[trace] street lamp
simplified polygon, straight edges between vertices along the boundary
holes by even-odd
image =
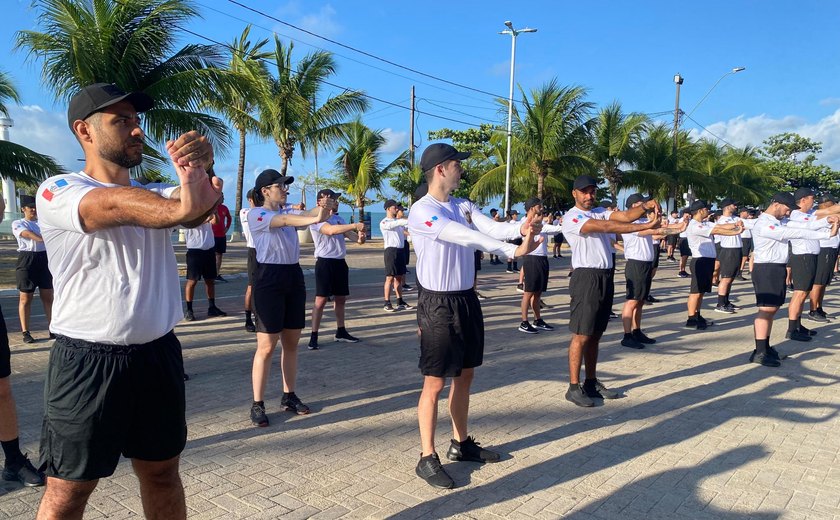
[[[514,29],[511,21],[505,21],[504,24],[508,29],[498,33],[510,35],[512,39],[511,54],[510,79],[508,120],[507,123],[507,149],[506,162],[505,185],[504,207],[506,215],[510,208],[509,203],[511,164],[512,120],[513,103],[514,83],[515,49],[516,51],[516,37],[522,33],[530,33],[537,32],[537,29],[532,28]]]
[[[709,95],[722,80],[729,75],[732,75],[745,70],[745,67],[736,67],[721,76],[698,102],[687,115],[689,118],[700,105]]]

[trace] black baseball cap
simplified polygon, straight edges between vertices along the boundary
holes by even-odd
[[[787,192],[778,192],[771,198],[770,203],[780,203],[787,206],[789,209],[794,210],[798,209],[798,205],[794,196]]]
[[[830,193],[826,192],[821,195],[819,199],[820,204],[821,203],[830,202],[837,203],[838,199]]]
[[[27,207],[36,207],[36,201],[35,197],[28,195],[20,195],[20,208]]]
[[[719,205],[721,209],[730,205],[733,205],[738,206],[739,204],[735,199],[727,197],[723,199]]]
[[[470,157],[471,152],[460,152],[454,147],[445,143],[435,143],[428,146],[423,152],[420,163],[421,171],[425,172],[446,161],[451,160],[462,160]]]
[[[696,199],[688,208],[689,213],[694,213],[702,209],[709,207],[706,201],[701,199]]]
[[[814,196],[815,192],[811,188],[805,187],[800,187],[793,193],[793,197],[797,202],[803,198],[810,196]]]
[[[393,206],[398,207],[399,207],[399,205],[396,201],[392,199],[389,199],[385,201],[384,205],[384,209],[386,210]]]
[[[333,199],[338,199],[341,195],[341,193],[337,193],[330,189],[322,189],[317,192],[317,199],[321,200],[320,199],[326,196]]]
[[[524,207],[526,212],[527,211],[533,207],[538,205],[542,205],[542,200],[536,197],[531,197],[524,202]]]
[[[612,200],[606,199],[602,201],[601,201],[599,205],[602,208],[609,208],[614,206],[615,205]]]
[[[519,215],[518,210],[512,209],[507,212],[507,216],[510,217],[514,215]]]
[[[652,199],[650,196],[645,196],[640,193],[634,193],[627,197],[625,204],[625,208],[630,208],[634,204],[638,202],[646,202]]]
[[[495,216],[498,212],[499,211],[495,208],[491,208],[489,212],[490,214]]]
[[[266,169],[260,173],[257,177],[254,188],[256,192],[259,192],[262,188],[276,184],[281,185],[281,184],[286,185],[290,184],[294,182],[294,177],[288,176],[284,176],[276,170],[272,169]]]
[[[587,175],[581,175],[575,179],[573,186],[573,190],[580,190],[589,186],[597,186],[598,182],[595,178]]]
[[[75,120],[83,120],[107,107],[122,101],[127,101],[131,103],[137,112],[144,112],[154,107],[154,100],[148,95],[142,92],[136,92],[126,93],[114,84],[102,83],[95,83],[81,89],[71,98],[68,109],[68,123],[71,129]]]

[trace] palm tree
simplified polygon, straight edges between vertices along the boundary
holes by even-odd
[[[8,177],[14,181],[32,184],[38,183],[49,176],[64,173],[62,169],[53,158],[38,153],[18,144],[8,141],[0,140],[0,171],[4,177]],[[9,112],[6,101],[13,101],[20,104],[20,96],[7,73],[0,71],[0,116],[9,117]]]
[[[273,55],[261,49],[268,43],[268,39],[261,40],[254,44],[248,38],[252,26],[248,24],[237,39],[236,37],[228,48],[228,69],[230,73],[237,76],[237,88],[223,88],[213,91],[205,104],[230,121],[239,134],[239,159],[237,173],[234,226],[234,234],[241,231],[239,215],[242,205],[246,148],[246,137],[249,132],[256,132],[260,130],[260,123],[255,116],[257,105],[256,101],[262,94],[260,90],[267,82],[268,73],[265,61]]]
[[[27,49],[30,55],[43,60],[42,77],[58,101],[66,101],[83,86],[99,82],[113,83],[126,91],[143,91],[155,99],[156,106],[145,114],[144,127],[147,136],[159,143],[190,130],[198,130],[218,146],[228,145],[229,134],[226,124],[220,119],[201,112],[200,108],[211,92],[226,88],[235,83],[235,78],[222,69],[223,57],[219,47],[195,44],[189,44],[176,51],[181,26],[192,24],[198,13],[190,0],[36,0],[35,5],[41,12],[38,18],[40,29],[19,31],[16,36],[16,49]],[[161,158],[157,152],[147,146],[146,155]]]
[[[521,113],[519,107],[514,107],[513,114],[514,133],[518,142],[518,154],[512,154],[515,165],[519,159],[535,174],[537,185],[537,197],[543,198],[546,179],[552,171],[560,171],[580,167],[588,161],[585,152],[585,147],[589,141],[589,128],[593,125],[590,114],[595,105],[585,100],[587,90],[580,86],[560,87],[554,79],[539,89],[532,90],[530,100],[520,86],[524,106]],[[501,105],[507,106],[507,100],[500,100]]]
[[[733,149],[720,146],[714,141],[704,139],[699,142],[699,150],[694,159],[695,167],[701,180],[696,189],[699,196],[711,200],[724,197],[732,197],[744,203],[755,204],[762,202],[772,194],[774,178],[766,174],[755,150],[750,147],[742,149]]]
[[[336,65],[331,53],[324,51],[310,53],[299,60],[294,69],[292,62],[293,42],[286,46],[275,34],[275,49],[272,65],[276,68],[275,75],[268,78],[268,82],[259,101],[260,119],[263,125],[263,132],[275,140],[282,163],[280,172],[285,175],[296,148],[305,156],[307,149],[314,146],[327,147],[342,135],[346,118],[355,113],[367,110],[369,103],[361,91],[347,91],[329,98],[319,107],[316,101],[328,77],[336,73]]]
[[[608,181],[612,200],[617,201],[618,192],[622,185],[623,173],[618,166],[628,163],[632,163],[636,146],[648,123],[648,118],[642,114],[623,114],[619,102],[615,101],[600,110],[594,128],[592,145],[590,156],[593,163],[597,165],[604,179]]]
[[[364,210],[367,192],[373,190],[380,193],[385,178],[399,170],[409,168],[408,151],[406,150],[390,163],[383,167],[381,163],[382,148],[386,145],[386,140],[381,131],[371,129],[362,123],[360,118],[346,124],[337,145],[338,156],[335,161],[337,181],[342,190],[354,197],[355,204],[359,209],[359,221],[364,221]]]

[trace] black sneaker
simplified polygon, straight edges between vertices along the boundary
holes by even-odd
[[[619,318],[619,317],[615,312],[611,311],[610,310],[609,319],[612,319]]]
[[[224,283],[228,283],[228,280],[224,279],[221,275],[218,275],[215,279],[216,282]]]
[[[581,387],[583,392],[590,398],[617,399],[621,397],[619,393],[608,389],[599,381],[597,379],[593,381],[588,379]]]
[[[717,312],[722,313],[731,314],[735,313],[735,311],[729,307],[725,305],[721,306],[722,305],[719,305],[715,307],[714,311]]]
[[[740,274],[734,278],[738,279],[736,280],[742,281],[746,281],[747,279],[742,275],[744,274]]]
[[[646,303],[652,304],[661,302],[660,301],[660,300],[655,298],[651,295],[649,294],[646,298]]]
[[[2,475],[3,480],[10,481],[17,481],[21,483],[26,487],[39,487],[44,485],[44,475],[35,468],[25,455],[23,461],[15,465],[6,464],[3,470]]]
[[[511,269],[506,269],[506,273],[508,274],[512,274],[515,272]]]
[[[565,394],[565,398],[569,401],[581,407],[594,407],[594,402],[583,390],[579,385],[570,385],[570,387]]]
[[[815,312],[824,317],[828,319],[830,319],[834,316],[830,316],[821,308],[823,307],[819,307]]]
[[[531,325],[528,321],[523,321],[518,328],[518,331],[529,334],[537,334],[538,330]]]
[[[335,341],[337,342],[356,343],[360,341],[359,339],[355,337],[350,334],[345,330],[340,330],[342,331],[337,331],[334,337]]]
[[[774,347],[768,347],[767,350],[767,354],[774,358],[778,360],[781,360],[782,358],[778,352]]]
[[[299,415],[306,415],[310,413],[310,408],[301,402],[294,392],[285,395],[281,400],[281,405],[284,406],[285,411],[290,411]]]
[[[691,276],[685,271],[680,271],[677,275],[681,278],[688,278]]]
[[[825,323],[829,321],[828,318],[822,315],[816,311],[810,311],[808,314],[807,318],[811,321],[822,323]]]
[[[655,344],[656,340],[647,336],[644,332],[639,329],[632,332],[634,339],[643,344]]]
[[[764,366],[771,367],[779,367],[782,363],[769,352],[765,353],[758,353],[754,350],[753,353],[750,357],[750,362],[760,364]]]
[[[635,338],[631,336],[632,337],[625,337],[621,340],[620,344],[623,346],[634,349],[643,349],[644,345],[639,341]]]
[[[794,290],[794,288],[793,284],[789,284],[787,287],[787,291],[788,293],[792,293]]]
[[[403,284],[401,287],[402,290],[407,291],[413,291],[414,289],[414,287],[407,284]]]
[[[444,469],[437,454],[434,453],[425,457],[421,457],[415,469],[416,474],[428,484],[433,487],[441,489],[450,489],[454,487],[454,482]]]
[[[24,344],[25,343],[30,344],[35,342],[36,340],[34,339],[29,331],[23,331],[22,336]]]
[[[251,321],[246,321],[245,326],[245,330],[252,333],[256,332],[256,329],[255,324]]]
[[[476,296],[479,301],[484,301],[488,299],[488,297],[487,297],[478,291],[475,291]]]
[[[189,321],[187,322],[195,321],[195,317],[193,311],[188,309],[185,313],[184,317],[184,321]]]
[[[545,301],[541,299],[540,298],[539,304],[539,308],[542,309],[551,309],[552,307],[552,305],[545,303]]]
[[[543,320],[541,319],[537,319],[534,323],[533,327],[540,330],[551,331],[555,329],[554,327],[548,324]]]
[[[384,305],[383,309],[387,312],[391,312],[392,313],[397,311],[398,310],[394,308],[390,302],[388,302]]]
[[[58,338],[57,337],[54,333],[50,332],[49,334],[49,338],[50,340],[54,340]]]
[[[265,412],[265,408],[263,402],[254,402],[251,407],[250,416],[253,424],[259,427],[266,427],[270,424],[267,416]]]
[[[223,317],[227,316],[227,313],[226,313],[217,307],[213,306],[208,308],[207,315],[209,317]]]
[[[480,447],[480,443],[475,442],[472,437],[468,437],[463,441],[459,442],[453,439],[451,441],[450,447],[447,452],[447,458],[452,461],[467,461],[485,463],[494,463],[500,461],[500,454]]]
[[[726,304],[726,307],[730,309],[734,312],[739,311],[742,309],[740,306],[735,305],[730,302],[731,303]]]
[[[310,338],[307,348],[310,350],[319,350],[318,340],[314,338]]]
[[[521,283],[516,285],[516,291],[519,293],[524,293],[524,284]]]
[[[807,342],[812,340],[812,336],[810,334],[803,332],[799,330],[792,331],[787,331],[784,338],[790,339],[796,341]]]
[[[697,328],[698,321],[696,317],[693,316],[688,318],[684,326],[684,327],[689,328]]]
[[[806,334],[810,336],[815,336],[817,335],[817,331],[813,329],[809,329],[805,327],[800,324],[798,328],[798,331],[804,334]]]
[[[714,323],[713,321],[707,320],[703,317],[698,315],[697,320],[697,330],[704,330],[708,327],[713,325]]]
[[[399,300],[397,306],[397,310],[409,310],[414,308],[414,307],[403,300]]]

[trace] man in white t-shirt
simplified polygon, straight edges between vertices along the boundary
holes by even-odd
[[[810,310],[807,316],[809,320],[821,323],[829,322],[828,314],[823,310],[822,305],[826,288],[831,283],[838,256],[838,246],[840,246],[840,236],[835,235],[829,238],[820,240],[820,247],[814,284],[810,294]],[[819,210],[834,208],[839,200],[829,193],[824,193],[819,200]]]
[[[173,228],[195,226],[206,220],[220,199],[220,189],[209,180],[205,169],[212,163],[213,150],[207,139],[192,131],[166,144],[181,186],[144,185],[131,181],[128,170],[142,162],[144,135],[138,113],[152,108],[154,101],[143,92],[125,93],[113,84],[91,84],[71,97],[67,120],[86,157],[82,172],[51,177],[41,184],[36,195],[38,212],[55,288],[54,315],[50,330],[58,336],[52,347],[45,382],[45,414],[42,431],[40,461],[49,480],[38,513],[38,518],[80,518],[99,479],[112,475],[122,456],[131,459],[147,518],[186,519],[185,497],[177,466],[187,437],[182,352],[172,330],[182,317],[177,266],[170,235]]]
[[[36,202],[34,197],[27,195],[20,195],[20,205],[25,218],[13,221],[11,226],[13,234],[18,242],[18,255],[16,269],[16,278],[19,295],[19,315],[24,344],[36,342],[29,331],[31,308],[35,290],[38,289],[46,317],[48,331],[51,319],[53,299],[53,285],[52,276],[49,270],[46,251],[37,218]],[[54,335],[50,332],[50,339],[55,339]]]
[[[380,223],[380,230],[383,236],[384,250],[385,281],[384,286],[384,311],[389,312],[413,308],[402,297],[403,287],[406,271],[406,263],[404,259],[405,227],[408,221],[407,219],[396,219],[399,206],[395,200],[389,199],[384,204],[386,216]],[[395,308],[391,303],[390,297],[392,289],[397,297],[397,305]]]
[[[616,392],[608,389],[597,379],[597,365],[599,342],[612,312],[614,289],[614,266],[610,240],[618,233],[631,233],[648,229],[657,229],[662,225],[658,215],[659,204],[652,200],[624,211],[609,211],[596,206],[597,180],[587,175],[583,175],[574,180],[572,194],[576,204],[564,216],[562,231],[572,250],[572,273],[569,287],[571,309],[569,327],[572,334],[569,351],[570,386],[565,396],[567,400],[579,406],[590,407],[594,406],[593,398],[604,399],[614,399],[621,396]],[[633,224],[650,209],[656,210],[656,218],[645,224]],[[585,360],[585,381],[580,385],[580,371]]]
[[[547,290],[549,275],[549,266],[547,256],[547,247],[548,235],[561,232],[562,227],[543,223],[541,232],[542,242],[536,249],[522,258],[522,284],[523,294],[520,307],[521,315],[521,322],[517,330],[529,334],[535,334],[541,331],[553,331],[554,327],[548,324],[542,319],[540,310],[541,294]],[[535,220],[542,218],[543,207],[542,200],[535,196],[525,201],[524,205],[526,213],[525,218]],[[533,325],[528,320],[528,314],[529,308],[533,310],[535,319]]]
[[[441,464],[435,448],[435,434],[439,395],[450,377],[449,409],[453,427],[453,435],[446,458],[453,461],[499,462],[499,454],[480,446],[467,431],[470,388],[475,368],[483,362],[484,328],[481,306],[474,291],[474,251],[478,249],[510,258],[527,254],[542,242],[534,238],[541,228],[539,220],[516,226],[491,220],[471,201],[449,196],[458,187],[463,170],[459,162],[470,155],[444,143],[434,143],[424,151],[420,164],[428,184],[428,193],[412,205],[408,223],[417,257],[416,266],[418,289],[417,311],[420,340],[420,367],[424,380],[418,407],[418,418],[421,441],[421,457],[415,469],[416,474],[430,485],[439,488],[452,488],[454,483]],[[517,246],[499,241],[520,236],[525,232],[523,245]],[[465,216],[469,212],[474,229],[470,229]]]
[[[748,270],[752,273],[752,253],[754,249],[752,237],[752,229],[756,220],[751,210],[747,208],[741,208],[739,212],[739,217],[744,224],[744,230],[741,235],[742,250],[741,254],[742,256],[740,266],[740,275],[739,279],[744,280],[743,273],[747,266],[747,262],[749,262]]]
[[[355,242],[361,239],[360,244],[364,239],[364,223],[347,224],[338,213],[339,194],[330,189],[322,189],[317,194],[317,201],[327,198],[332,199],[335,205],[331,215],[326,221],[309,226],[314,242],[316,292],[311,321],[311,332],[308,348],[312,350],[319,350],[318,337],[321,320],[328,298],[333,297],[337,328],[334,338],[337,342],[355,343],[360,341],[346,330],[345,323],[346,300],[349,294],[349,270],[345,259],[346,255],[345,237]]]
[[[731,314],[740,309],[728,300],[736,274],[740,276],[740,269],[742,254],[742,243],[740,235],[725,236],[721,235],[714,238],[719,246],[716,251],[719,264],[718,300],[715,308],[715,312],[727,313]],[[733,198],[725,198],[719,205],[722,212],[715,224],[732,224],[741,222],[740,217],[736,215],[737,203]]]
[[[193,302],[197,282],[203,278],[208,302],[207,317],[223,317],[228,315],[215,305],[215,282],[218,276],[215,248],[215,241],[213,227],[218,217],[215,212],[202,224],[194,228],[185,229],[186,257],[185,303],[186,303],[185,321],[195,321]]]

